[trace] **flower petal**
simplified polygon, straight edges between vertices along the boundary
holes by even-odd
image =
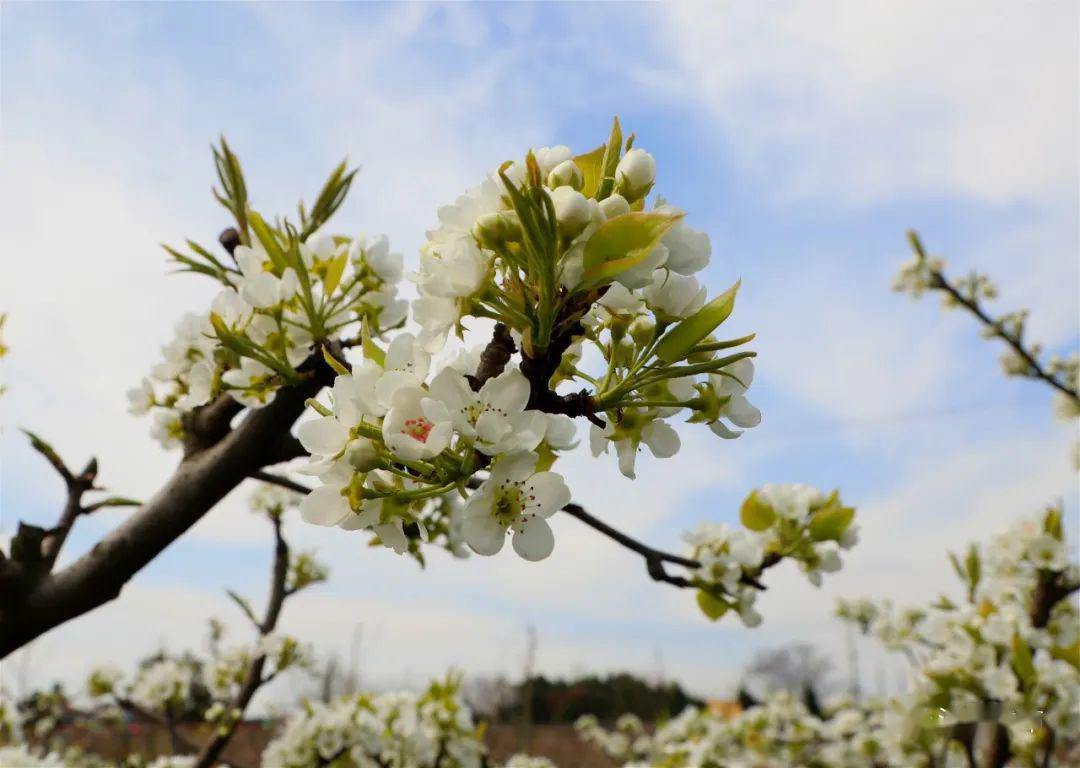
[[[479,555],[488,556],[495,555],[502,549],[505,537],[505,530],[491,515],[488,509],[479,509],[471,514],[465,514],[462,523],[462,534],[470,548]]]
[[[512,543],[514,549],[522,558],[533,562],[545,559],[552,553],[554,546],[554,536],[549,524],[544,519],[536,518],[515,527]]]
[[[677,453],[681,444],[677,432],[665,422],[657,420],[650,423],[643,428],[641,434],[643,440],[657,458],[669,458]]]
[[[347,499],[342,495],[340,488],[329,486],[320,486],[304,497],[299,506],[301,517],[308,523],[325,526],[333,526],[338,524],[348,516],[351,512]]]
[[[304,448],[312,454],[326,456],[333,456],[343,450],[349,438],[349,430],[333,416],[328,416],[305,422],[298,427],[297,436]]]

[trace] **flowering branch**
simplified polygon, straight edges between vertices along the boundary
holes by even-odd
[[[935,290],[944,293],[947,307],[962,306],[983,325],[986,337],[1002,339],[1014,357],[1003,360],[1008,373],[1042,381],[1069,400],[1075,409],[1080,409],[1080,390],[1075,363],[1054,360],[1045,365],[1040,359],[1041,348],[1039,344],[1026,345],[1023,337],[1027,312],[1018,312],[999,317],[990,316],[979,300],[996,298],[997,290],[986,275],[975,273],[969,277],[954,283],[943,273],[944,261],[928,256],[918,234],[912,230],[907,233],[916,259],[905,266],[897,280],[895,287],[918,296],[923,290]]]

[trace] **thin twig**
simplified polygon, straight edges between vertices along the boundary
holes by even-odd
[[[243,685],[236,695],[229,709],[229,713],[239,713],[229,718],[227,725],[216,731],[212,739],[205,744],[194,764],[194,768],[211,768],[219,759],[235,732],[236,728],[252,699],[259,689],[274,678],[274,674],[264,677],[263,672],[268,657],[260,652],[250,663]],[[275,545],[270,594],[262,621],[257,624],[259,639],[263,639],[275,630],[285,601],[290,594],[286,587],[289,565],[289,548],[282,531],[282,522],[279,516],[269,516],[274,528]]]

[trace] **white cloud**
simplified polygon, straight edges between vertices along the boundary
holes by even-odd
[[[958,194],[992,202],[1010,202],[1055,193],[1075,194],[1080,76],[1076,65],[1078,9],[1075,3],[958,2],[837,0],[823,3],[680,3],[658,9],[671,51],[679,63],[678,77],[650,75],[660,90],[682,81],[681,95],[699,100],[713,114],[742,161],[779,197],[828,198],[858,205],[905,193]]]

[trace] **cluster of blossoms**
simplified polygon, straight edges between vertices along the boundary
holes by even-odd
[[[184,414],[226,392],[247,407],[257,408],[269,402],[278,388],[301,380],[300,366],[328,339],[360,334],[361,327],[374,335],[403,324],[409,305],[396,295],[403,269],[401,254],[391,253],[386,236],[353,238],[315,233],[340,204],[354,176],[339,167],[327,183],[310,215],[300,206],[300,230],[286,222],[272,226],[247,205],[246,192],[237,160],[225,144],[215,154],[226,195],[217,198],[236,215],[238,228],[227,230],[222,241],[230,256],[222,259],[190,240],[190,254],[167,249],[181,270],[209,276],[223,286],[206,314],[186,316],[178,326],[175,339],[162,349],[163,358],[128,396],[132,413],[155,412],[153,434],[166,448],[180,445],[185,437]]]
[[[753,607],[761,585],[758,579],[764,569],[784,559],[796,560],[812,585],[821,586],[823,573],[835,572],[841,568],[840,550],[852,547],[857,542],[857,527],[853,523],[855,509],[844,506],[836,492],[826,495],[814,488],[798,484],[767,484],[752,492],[743,503],[740,515],[743,529],[734,529],[724,524],[704,523],[684,536],[690,547],[689,556],[700,565],[693,569],[693,584],[698,587],[698,603],[704,613],[715,621],[733,609],[747,627],[761,623],[761,616]]]
[[[760,414],[744,397],[754,372],[747,352],[717,359],[717,352],[749,342],[753,336],[719,342],[709,336],[732,311],[737,286],[710,301],[694,275],[708,264],[711,248],[708,235],[685,224],[684,212],[659,199],[645,212],[645,199],[654,186],[656,168],[653,156],[624,142],[617,121],[608,143],[579,156],[563,145],[531,151],[525,162],[507,163],[438,213],[439,220],[422,249],[420,271],[413,276],[421,296],[412,304],[421,346],[435,351],[466,316],[494,318],[510,329],[532,371],[543,371],[543,384],[584,383],[594,412],[605,414],[603,426],[595,422],[590,440],[594,454],[603,453],[614,442],[623,474],[633,478],[636,453],[643,444],[660,458],[670,457],[680,448],[677,433],[664,421],[686,409],[692,422],[707,423],[716,434],[729,439],[760,423]],[[593,371],[581,359],[592,362],[597,351],[604,364]]]
[[[1080,587],[1080,565],[1070,561],[1061,523],[1061,509],[1051,509],[1038,518],[1024,520],[993,540],[985,552],[973,546],[964,558],[952,557],[954,568],[966,586],[967,600],[961,605],[945,598],[926,608],[898,610],[890,604],[864,600],[841,602],[837,614],[881,640],[886,647],[904,652],[915,666],[911,691],[897,703],[903,707],[903,738],[896,744],[906,764],[921,765],[920,759],[936,750],[952,725],[975,722],[1000,722],[1008,731],[1013,766],[1039,765],[1047,750],[1080,757],[1080,610],[1071,595]]]
[[[761,415],[744,397],[754,375],[749,351],[718,358],[718,352],[748,342],[752,337],[717,342],[710,335],[734,308],[735,288],[710,301],[693,275],[707,264],[711,249],[706,235],[685,225],[684,213],[659,201],[648,213],[643,209],[656,172],[652,156],[622,139],[617,123],[608,144],[578,157],[563,146],[530,151],[524,163],[507,163],[440,213],[422,249],[413,314],[419,333],[399,333],[384,351],[372,340],[363,345],[364,358],[349,369],[341,366],[328,403],[315,404],[321,418],[301,424],[297,436],[313,458],[305,472],[318,476],[321,484],[300,506],[305,519],[316,524],[372,531],[380,542],[402,553],[430,538],[429,518],[440,524],[450,546],[462,539],[474,553],[491,556],[501,550],[508,535],[517,554],[534,561],[549,556],[555,543],[547,518],[570,501],[569,489],[551,468],[559,453],[577,445],[573,415],[593,420],[590,445],[597,456],[614,444],[622,473],[634,477],[636,456],[643,444],[662,459],[676,454],[680,438],[666,420],[682,411],[727,439],[758,423]],[[483,353],[464,352],[435,372],[430,359],[468,316],[497,320],[496,335]],[[457,493],[465,502],[433,516],[431,510]],[[603,367],[590,373],[582,360],[598,350]],[[588,389],[560,395],[555,387],[579,382]],[[496,366],[484,358],[502,355]]]
[[[314,768],[331,765],[353,768],[479,768],[488,764],[480,727],[461,696],[459,678],[450,675],[446,680],[433,682],[423,693],[363,693],[347,696],[329,703],[307,703],[304,709],[286,722],[279,736],[267,747],[262,759],[262,768]],[[513,756],[504,768],[552,768],[550,762],[522,756]]]
[[[843,697],[829,702],[821,713],[812,713],[803,701],[787,692],[780,692],[730,718],[691,706],[650,733],[636,716],[623,715],[612,730],[603,729],[591,715],[579,719],[575,726],[583,739],[597,747],[619,764],[629,768],[680,766],[778,768],[793,766],[813,766],[823,768],[865,768],[869,766],[894,765],[883,760],[888,736],[889,713],[881,706],[857,707]]]
[[[447,531],[457,529],[475,552],[492,555],[500,550],[508,532],[512,532],[515,551],[531,560],[549,555],[554,542],[546,518],[569,502],[569,491],[559,475],[543,469],[541,453],[549,465],[554,452],[572,446],[575,427],[568,417],[526,409],[530,384],[515,366],[488,380],[475,392],[466,375],[457,365],[449,365],[428,383],[429,358],[411,334],[401,334],[392,341],[381,363],[369,358],[336,379],[325,416],[299,425],[298,437],[313,459],[302,471],[317,475],[322,484],[301,503],[301,513],[308,522],[351,530],[372,529],[383,544],[403,553],[410,545],[405,526],[416,527],[421,538],[429,538],[427,522],[444,498],[471,477],[479,461],[489,466],[489,478],[461,505],[453,503],[450,518],[460,517],[460,524],[447,523]]]

